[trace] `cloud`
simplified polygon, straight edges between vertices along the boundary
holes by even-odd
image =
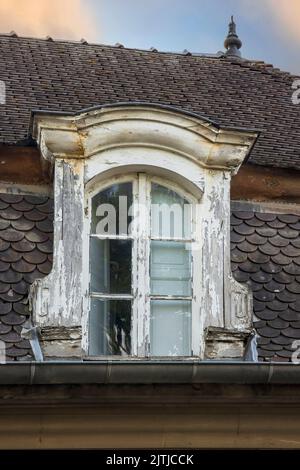
[[[269,14],[272,15],[276,22],[277,27],[276,30],[277,34],[297,42],[300,46],[300,4],[299,0],[267,0],[267,4],[269,8]]]
[[[95,40],[99,34],[95,22],[91,13],[88,9],[84,0],[0,0],[0,28],[1,32],[9,32],[13,29],[18,34],[27,36],[44,37],[48,35],[55,38],[80,40],[83,37],[89,40]]]
[[[300,42],[300,0],[256,0],[230,0],[236,3],[237,10],[244,19],[248,36],[244,43],[243,51],[247,50],[248,57],[257,58],[267,60],[282,69],[290,72],[299,75],[300,71],[300,62],[299,58]],[[244,33],[238,29],[242,39],[244,39]]]
[[[245,17],[254,21],[259,21],[259,25],[263,30],[264,24],[267,31],[270,27],[274,34],[284,40],[294,42],[292,43],[300,44],[300,0],[261,0],[255,2],[255,8],[253,8],[253,0],[239,0],[238,6],[242,10]]]

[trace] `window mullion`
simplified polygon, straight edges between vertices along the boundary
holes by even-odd
[[[202,265],[203,253],[203,246],[199,236],[202,231],[200,225],[202,207],[198,204],[193,207],[192,218],[192,232],[194,240],[195,240],[192,246],[192,294],[193,298],[192,303],[192,352],[193,356],[201,356],[204,354],[203,343],[199,338],[201,338],[200,333],[204,331],[205,326],[203,321],[204,317],[201,313],[201,305],[199,288],[202,284],[202,270],[198,268]]]
[[[139,257],[138,248],[138,241],[139,237],[138,226],[138,215],[139,193],[139,188],[138,181],[136,178],[133,182],[132,192],[133,190],[133,201],[132,212],[131,214],[133,217],[131,224],[131,236],[133,240],[132,249],[132,291],[133,295],[132,308],[132,329],[131,336],[132,356],[139,356],[138,343],[138,333],[139,329],[138,320],[138,309],[139,307],[138,302],[139,298],[138,291],[138,255]]]
[[[150,316],[149,293],[149,260],[150,212],[150,184],[145,174],[141,173],[140,172],[138,180],[138,207],[137,230],[137,279],[138,283],[137,288],[137,318],[138,328],[137,351],[139,356],[143,356],[148,355],[149,345],[149,332]]]

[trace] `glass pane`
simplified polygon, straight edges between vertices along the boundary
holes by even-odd
[[[174,295],[187,296],[191,295],[191,256],[190,243],[185,242],[151,241],[150,273],[151,287],[151,293],[154,295]]]
[[[101,300],[92,298],[89,323],[89,342],[90,346],[89,355],[129,355],[131,352],[131,301],[125,300]]]
[[[111,240],[107,239],[103,240],[92,237],[90,239],[90,262],[91,284],[90,286],[91,292],[115,294],[131,294],[131,289],[132,244],[131,240]]]
[[[128,228],[131,221],[132,217],[128,215],[128,211],[132,204],[132,183],[128,182],[127,183],[115,184],[95,195],[92,199],[92,212],[91,233],[105,235],[124,235],[128,234]]]
[[[191,301],[155,300],[151,303],[150,334],[150,347],[151,355],[156,356],[191,356]]]
[[[188,201],[181,197],[174,191],[155,183],[153,183],[151,187],[151,235],[155,237],[182,238],[191,238],[191,206]]]

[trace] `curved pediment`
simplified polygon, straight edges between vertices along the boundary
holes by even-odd
[[[183,156],[196,162],[203,167],[217,169],[228,169],[236,171],[247,155],[256,140],[257,134],[253,131],[248,131],[222,128],[204,118],[169,107],[145,104],[126,104],[103,107],[82,112],[74,115],[35,113],[33,124],[33,135],[40,147],[44,158],[50,159],[57,158],[88,158],[107,150],[135,147],[158,149]]]

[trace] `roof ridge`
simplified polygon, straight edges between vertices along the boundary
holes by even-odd
[[[78,45],[83,45],[103,47],[121,49],[144,52],[153,53],[165,54],[184,55],[189,55],[203,57],[207,57],[216,58],[223,57],[224,53],[225,52],[219,51],[216,53],[205,53],[193,52],[186,49],[182,51],[175,51],[159,50],[155,47],[151,46],[149,49],[134,47],[127,47],[120,43],[110,44],[91,42],[85,39],[75,40],[70,39],[54,38],[48,35],[44,37],[25,36],[21,36],[13,31],[10,33],[0,33],[0,38],[3,37],[7,38],[32,40],[47,42],[58,43],[62,43]]]
[[[9,38],[16,40],[31,40],[54,43],[60,43],[80,46],[81,45],[86,46],[101,47],[117,49],[122,49],[131,51],[142,52],[153,54],[167,54],[185,56],[199,57],[201,58],[222,59],[241,66],[257,67],[258,71],[261,71],[261,68],[268,69],[272,72],[283,75],[289,78],[299,78],[299,75],[276,67],[272,64],[268,63],[263,60],[259,60],[235,57],[231,56],[226,56],[222,50],[215,53],[205,53],[193,52],[186,49],[182,51],[175,51],[159,50],[153,46],[148,49],[133,47],[127,47],[120,43],[112,44],[108,44],[92,42],[89,42],[85,39],[76,40],[68,39],[54,38],[48,35],[44,37],[22,36],[13,31],[9,33],[0,33],[0,37]]]

